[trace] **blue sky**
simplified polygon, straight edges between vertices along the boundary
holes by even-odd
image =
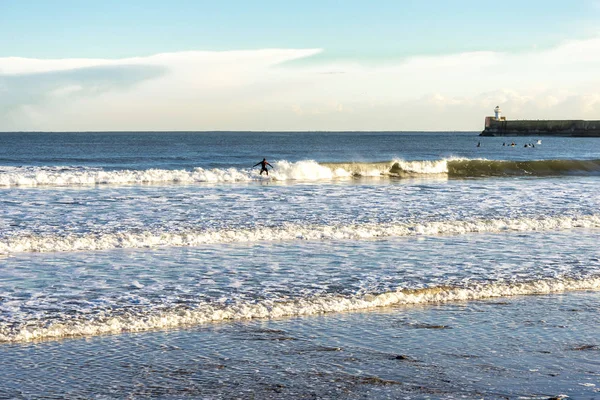
[[[583,38],[597,33],[600,9],[595,1],[566,1],[512,0],[492,2],[470,0],[448,1],[433,0],[343,1],[249,1],[115,0],[93,1],[71,0],[0,0],[0,55],[42,58],[63,58],[86,57],[116,58],[149,55],[157,53],[190,50],[230,50],[268,48],[322,48],[333,56],[356,58],[363,60],[401,57],[413,54],[428,54],[483,50],[519,51],[536,46],[547,47],[566,39]]]
[[[163,109],[165,123],[152,122],[164,130],[176,114],[181,124],[173,124],[172,129],[352,129],[351,123],[366,129],[477,129],[489,103],[480,99],[497,97],[514,114],[525,118],[556,113],[550,109],[567,101],[570,108],[575,99],[586,106],[568,111],[584,118],[595,113],[595,70],[598,61],[578,56],[595,49],[595,40],[600,37],[600,0],[565,1],[509,0],[501,2],[463,1],[224,1],[166,1],[0,0],[0,130],[21,129],[97,129],[85,123],[60,123],[59,117],[43,116],[57,113],[63,107],[88,103],[87,121],[104,122],[98,129],[119,128],[152,129],[134,112],[129,120],[105,107],[93,114],[100,100],[114,94],[116,102],[163,91],[166,97],[199,105],[210,103],[210,89],[224,108],[210,110],[224,118],[207,121],[172,109],[172,104],[148,104],[159,115]],[[432,124],[418,126],[419,116],[439,111],[440,103],[455,117]],[[390,115],[395,107],[431,102],[430,110],[424,105],[396,121]],[[210,80],[217,76],[221,85],[239,88],[230,92],[238,109],[225,105],[222,87]],[[235,69],[246,59],[264,58],[252,66],[263,72]],[[532,68],[545,68],[538,60],[549,60],[551,68],[562,73],[532,73]],[[249,110],[261,115],[276,113],[277,124],[262,123]],[[324,82],[318,74],[345,73],[349,81],[332,76]],[[574,60],[566,69],[558,65],[563,53]],[[396,81],[394,90],[405,93],[401,96],[388,91],[384,80]],[[172,54],[167,61],[151,58],[160,53]],[[213,61],[219,59],[219,71],[206,69]],[[207,79],[184,71],[196,67]],[[263,53],[263,49],[281,49],[284,53]],[[370,125],[364,121],[375,119],[389,122]],[[504,62],[505,58],[522,65],[520,69]],[[287,101],[283,109],[273,95]],[[72,59],[93,59],[97,62],[76,62]],[[17,64],[11,57],[30,59]],[[355,91],[347,88],[359,79]],[[314,87],[312,94],[301,87]],[[449,72],[453,82],[442,77]],[[210,52],[210,56],[188,52]],[[61,70],[58,80],[51,75]],[[219,72],[231,70],[229,77]],[[366,93],[364,101],[356,95]],[[407,73],[419,75],[412,80]],[[239,96],[252,100],[240,102]],[[95,67],[91,73],[81,70]]]

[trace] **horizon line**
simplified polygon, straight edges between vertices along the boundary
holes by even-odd
[[[40,130],[38,131],[0,131],[0,134],[11,133],[476,133],[481,131],[467,130],[267,130],[263,131],[259,130],[118,130],[96,131],[48,131]]]

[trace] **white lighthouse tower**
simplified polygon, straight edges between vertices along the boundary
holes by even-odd
[[[497,121],[501,119],[501,110],[499,106],[496,106],[494,110],[495,120],[497,120]]]

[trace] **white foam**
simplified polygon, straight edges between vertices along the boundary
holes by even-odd
[[[55,167],[0,167],[0,187],[25,186],[65,186],[111,184],[185,183],[208,182],[212,183],[225,182],[244,182],[270,179],[279,181],[298,180],[320,180],[352,177],[352,171],[347,171],[341,168],[333,170],[314,161],[307,160],[295,162],[281,161],[273,163],[274,168],[270,172],[269,176],[260,176],[258,169],[237,169],[233,168],[223,169],[212,169],[196,168],[192,170],[170,170],[158,169],[136,170],[118,170],[112,171],[83,167],[77,168]]]
[[[259,175],[259,170],[250,168],[244,169],[229,168],[225,169],[214,169],[196,168],[192,170],[173,170],[157,169],[135,170],[107,170],[85,167],[0,167],[0,187],[27,186],[73,186],[107,184],[141,184],[164,183],[188,183],[207,182],[211,183],[232,182],[246,182],[264,180],[289,181],[312,181],[348,178],[354,176],[381,176],[388,173],[392,165],[397,163],[404,172],[427,175],[447,173],[447,160],[427,161],[395,161],[379,163],[329,163],[321,164],[312,160],[293,162],[283,160],[274,163],[268,175]]]
[[[404,161],[400,160],[396,162],[401,169],[401,170],[407,173],[422,174],[426,175],[433,174],[448,174],[448,160],[444,159],[445,160],[423,161]]]
[[[475,220],[462,221],[457,220],[430,222],[411,224],[380,224],[307,226],[290,224],[285,224],[279,227],[262,227],[251,229],[191,230],[184,232],[159,231],[106,233],[107,234],[15,236],[0,240],[0,254],[7,254],[19,252],[63,252],[104,250],[120,248],[138,248],[164,246],[194,246],[206,244],[275,241],[311,240],[342,240],[347,239],[356,240],[398,236],[437,235],[476,233],[490,233],[508,231],[541,231],[580,228],[600,228],[600,214],[587,216],[568,216],[535,218]]]
[[[332,169],[326,166],[321,165],[314,161],[310,160],[308,161],[301,161],[293,163],[286,161],[282,161],[276,162],[270,176],[276,180],[317,180],[352,177],[352,172],[342,168]]]
[[[275,301],[245,302],[233,305],[221,306],[205,304],[193,309],[175,309],[163,311],[133,312],[123,315],[112,315],[108,312],[91,320],[82,318],[78,320],[68,319],[57,322],[31,321],[17,327],[0,326],[0,342],[24,342],[36,340],[83,336],[92,336],[104,334],[116,334],[124,332],[135,332],[195,325],[216,321],[261,318],[275,318],[357,310],[396,305],[434,303],[475,300],[489,298],[553,293],[580,290],[600,290],[600,277],[581,279],[558,279],[538,280],[525,282],[480,284],[466,287],[437,287],[409,290],[400,290],[381,294],[347,297],[335,295],[329,295],[306,298],[293,301]]]
[[[10,187],[15,186],[69,186],[107,184],[137,184],[160,183],[226,182],[247,181],[260,179],[256,171],[246,171],[234,169],[210,169],[197,168],[193,170],[165,170],[159,169],[137,170],[119,170],[111,171],[87,168],[66,169],[62,168],[34,167],[10,168],[5,167],[0,170],[0,186]]]

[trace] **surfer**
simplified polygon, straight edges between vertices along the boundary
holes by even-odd
[[[479,141],[476,147],[480,147],[481,145],[481,144]]]
[[[264,159],[260,162],[254,165],[253,167],[255,167],[259,165],[261,165],[261,169],[260,174],[261,176],[263,172],[266,172],[267,177],[268,176],[268,172],[267,165],[273,168],[273,166],[269,163],[266,160],[266,158],[262,158]]]

